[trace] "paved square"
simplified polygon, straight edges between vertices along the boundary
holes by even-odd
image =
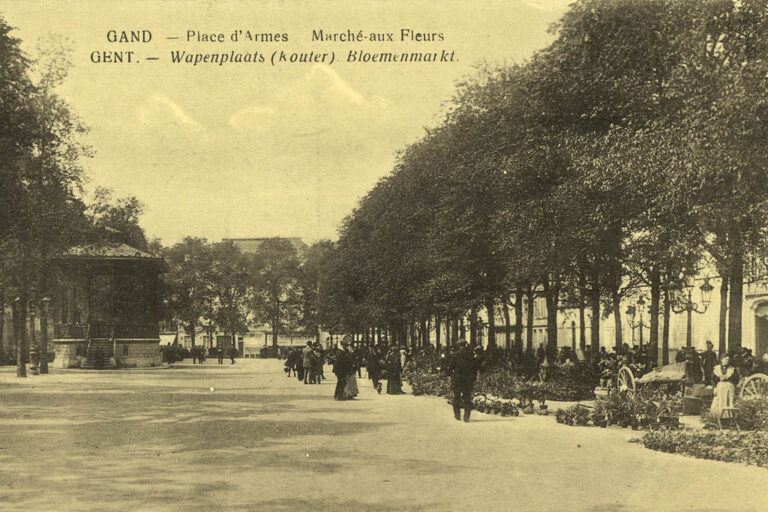
[[[627,441],[634,433],[625,429],[574,428],[557,425],[552,417],[526,416],[506,418],[475,413],[471,424],[454,421],[450,407],[439,398],[378,395],[366,379],[360,379],[361,395],[356,401],[336,402],[332,398],[335,381],[327,368],[328,380],[320,385],[306,385],[286,376],[277,360],[240,360],[234,365],[183,366],[173,369],[91,372],[54,370],[51,375],[16,379],[11,368],[0,368],[0,509],[7,511],[51,510],[164,511],[244,510],[265,511],[447,511],[570,510],[613,511],[655,510],[766,510],[768,501],[768,470],[652,452]]]

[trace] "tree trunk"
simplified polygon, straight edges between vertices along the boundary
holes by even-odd
[[[718,358],[727,352],[727,331],[728,309],[729,285],[729,278],[727,274],[723,273],[721,278],[720,295],[719,327],[718,336]]]
[[[422,318],[421,323],[422,336],[421,337],[421,346],[424,347],[428,346],[429,344],[430,321],[426,319]]]
[[[584,302],[582,297],[579,304],[579,321],[580,325],[579,330],[579,346],[582,352],[586,351],[586,336],[585,313],[585,307]]]
[[[455,346],[460,338],[462,333],[460,326],[459,316],[458,315],[454,317],[452,329],[451,344],[453,346]]]
[[[439,315],[436,315],[434,319],[435,333],[435,342],[436,340],[435,347],[439,353],[441,346],[441,319]]]
[[[615,289],[611,291],[615,333],[615,345],[617,352],[623,345],[623,331],[622,327],[621,304],[621,299],[618,293],[618,290]]]
[[[459,326],[460,338],[466,340],[466,330],[464,314],[462,314],[459,319]]]
[[[17,330],[16,339],[17,377],[27,377],[25,361],[24,361],[26,349],[26,297],[22,300],[17,300],[14,312],[14,322]]]
[[[534,309],[535,294],[532,287],[529,287],[527,291],[527,312],[526,345],[526,351],[533,352],[534,349],[533,344]]]
[[[272,346],[276,351],[278,347],[278,321],[277,317],[273,317],[272,322]]]
[[[590,292],[591,320],[591,330],[590,334],[591,342],[591,350],[594,355],[599,354],[600,336],[600,292],[599,275],[593,275],[592,288]]]
[[[477,308],[473,306],[470,311],[469,323],[470,333],[470,337],[469,341],[472,346],[477,345],[477,327],[478,319]]]
[[[524,322],[523,317],[523,306],[524,294],[522,288],[518,287],[515,292],[515,345],[518,351],[523,352],[523,343],[522,338]]]
[[[545,297],[547,312],[547,345],[546,349],[549,361],[555,361],[557,357],[558,341],[558,310],[559,288],[550,286],[549,278],[545,278],[544,285]]]
[[[664,310],[663,315],[662,344],[662,365],[666,365],[669,364],[669,346],[670,324],[670,303],[669,290],[665,287],[663,294],[663,299],[664,301],[663,306]]]
[[[503,304],[503,308],[505,327],[505,347],[508,351],[511,347],[511,329],[512,329],[511,325],[511,321],[508,303],[505,301]]]
[[[732,256],[730,273],[729,278],[730,293],[729,298],[728,325],[728,351],[732,353],[736,351],[741,347],[742,341],[742,313],[743,291],[743,257],[740,251],[736,250]]]
[[[190,323],[187,328],[188,332],[190,333],[191,345],[193,347],[195,346],[196,340],[195,324],[194,323]]]
[[[36,346],[37,344],[35,328],[35,314],[33,308],[33,304],[30,304],[30,309],[28,317],[29,325],[29,336],[30,358],[30,363],[32,363],[31,356],[32,348],[39,350],[39,347]]]
[[[0,287],[0,351],[3,351],[5,346],[4,343],[5,314],[6,300],[5,289]]]
[[[48,374],[49,371],[48,366],[48,326],[49,304],[49,300],[45,298],[41,301],[40,316],[41,331],[40,350],[40,357],[39,370],[40,374]]]
[[[651,284],[650,291],[651,297],[649,314],[650,316],[650,324],[649,347],[655,347],[658,353],[659,343],[659,313],[661,289],[661,280],[659,271],[656,269],[652,269],[650,273],[650,278]]]
[[[488,334],[487,347],[496,346],[495,318],[495,301],[492,299],[488,299],[485,305],[488,317]],[[506,311],[506,304],[505,306],[504,306]]]

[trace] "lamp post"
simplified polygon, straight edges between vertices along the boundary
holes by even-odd
[[[689,270],[684,273],[684,286],[686,290],[686,301],[683,306],[679,308],[673,307],[673,311],[677,314],[681,313],[685,311],[687,315],[686,347],[692,347],[692,312],[702,314],[706,312],[711,300],[711,293],[714,288],[709,282],[709,277],[704,277],[704,283],[700,286],[701,298],[701,304],[697,303],[692,300],[692,293],[695,283],[695,270]]]
[[[634,329],[639,327],[640,331],[639,340],[639,345],[643,347],[643,328],[650,328],[650,325],[644,323],[643,317],[645,302],[642,296],[637,301],[636,306],[631,305],[627,307],[626,314],[628,318],[628,323],[632,329],[633,337],[633,343],[634,341]],[[639,318],[635,321],[636,315],[639,311]]]

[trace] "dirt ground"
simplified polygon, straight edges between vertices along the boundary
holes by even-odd
[[[768,510],[768,470],[654,452],[626,441],[636,433],[623,429],[574,428],[559,425],[550,417],[524,416],[509,418],[474,413],[472,423],[456,422],[446,401],[432,397],[378,395],[364,378],[360,380],[361,396],[353,402],[336,402],[332,398],[335,383],[329,369],[322,385],[307,385],[286,377],[278,360],[240,360],[234,365],[183,366],[170,369],[95,372],[54,370],[51,375],[16,379],[12,368],[0,368],[0,510],[89,511],[368,511],[372,512],[553,510],[586,511],[703,511]]]

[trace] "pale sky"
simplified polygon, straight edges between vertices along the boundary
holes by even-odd
[[[339,224],[377,180],[392,170],[397,152],[437,124],[458,82],[480,62],[522,62],[552,39],[546,28],[558,19],[572,0],[438,1],[358,1],[340,2],[303,0],[219,1],[66,1],[5,0],[0,8],[27,53],[34,57],[38,38],[52,32],[71,38],[73,67],[61,92],[91,129],[85,140],[96,152],[86,163],[89,190],[98,185],[112,188],[117,195],[136,195],[147,207],[141,222],[148,234],[171,244],[190,234],[216,240],[226,237],[296,236],[307,239],[336,238]],[[455,51],[456,63],[346,63],[347,51],[439,52]],[[171,64],[170,51],[263,53],[268,62],[253,64]],[[312,42],[312,30],[393,33],[395,42]],[[274,50],[290,52],[336,52],[336,62],[271,66],[268,59]],[[288,43],[230,42],[230,35],[235,29],[288,33]],[[89,60],[92,51],[135,50],[139,63],[95,64]],[[109,43],[106,32],[110,31],[151,30],[151,43]],[[442,32],[444,42],[401,42],[398,38],[403,27],[418,32]],[[225,33],[225,43],[186,42],[186,31]]]

